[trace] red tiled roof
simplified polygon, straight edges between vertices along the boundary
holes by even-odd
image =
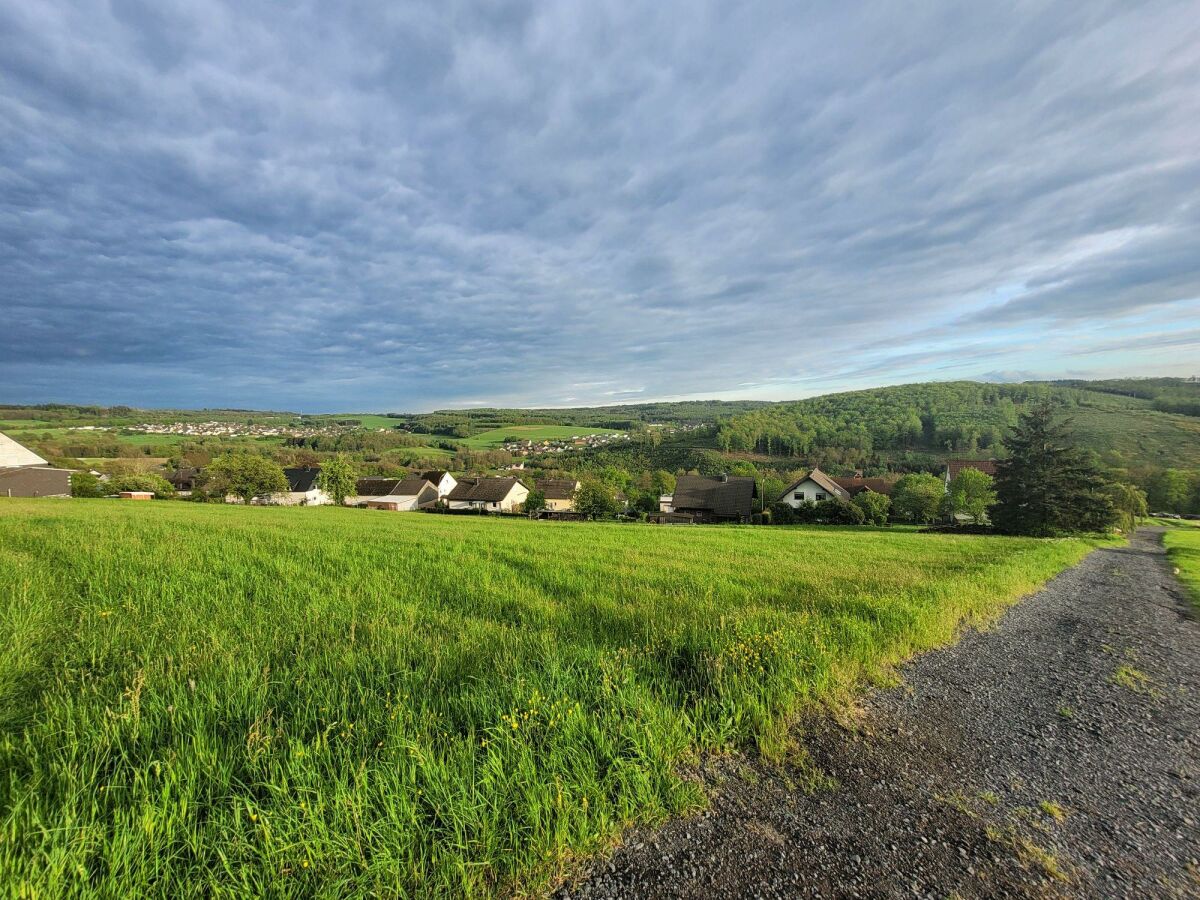
[[[997,473],[996,460],[960,460],[949,460],[947,463],[947,471],[948,477],[951,481],[964,469],[976,469],[985,473],[993,476]]]

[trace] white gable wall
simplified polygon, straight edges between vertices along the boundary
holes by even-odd
[[[810,478],[809,477],[786,493],[780,501],[794,508],[798,507],[805,502],[819,502],[820,500],[837,499],[836,496]]]

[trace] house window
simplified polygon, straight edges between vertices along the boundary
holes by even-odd
[[[798,491],[794,493],[794,500],[804,500],[804,491]]]
[[[818,492],[815,496],[818,501],[822,501],[827,499],[827,495],[823,493]]]

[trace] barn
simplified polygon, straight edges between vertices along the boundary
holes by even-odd
[[[70,496],[70,472],[50,465],[38,455],[0,432],[0,497],[27,497]]]

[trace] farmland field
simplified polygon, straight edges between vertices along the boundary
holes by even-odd
[[[787,724],[807,705],[844,702],[855,688],[916,651],[950,641],[964,622],[986,619],[1086,553],[1089,543],[842,529],[694,528],[535,522],[318,508],[247,508],[156,502],[0,500],[0,881],[14,895],[300,896],[476,894],[507,887],[536,892],[633,822],[658,820],[702,803],[697,787],[678,773],[699,752],[754,745],[771,757],[789,752]]]
[[[525,440],[569,439],[576,436],[614,433],[614,429],[603,429],[564,425],[511,425],[497,428],[474,435],[468,438],[456,439],[459,443],[477,449],[483,449],[500,446],[509,437]]]

